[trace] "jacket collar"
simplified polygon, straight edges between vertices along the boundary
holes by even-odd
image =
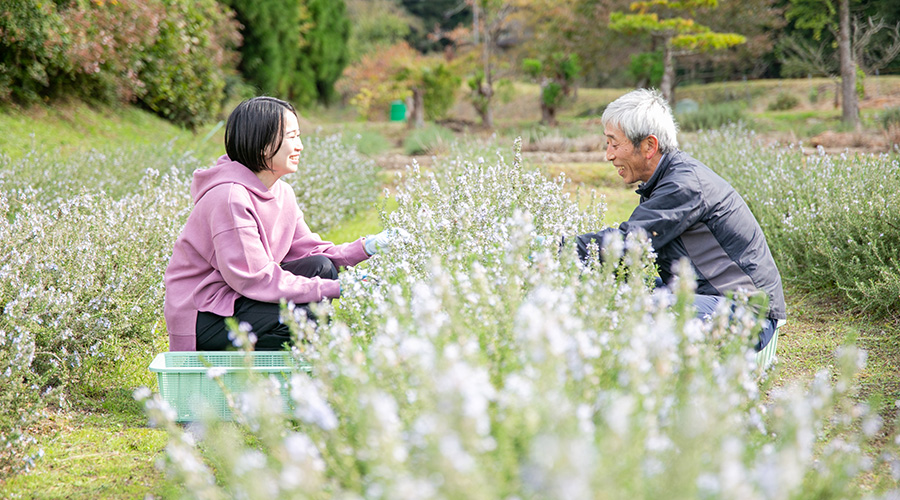
[[[675,152],[663,154],[652,176],[647,182],[640,184],[635,192],[645,198],[649,197],[661,178],[665,175],[665,173],[669,168],[672,162],[672,158],[679,152],[675,151]]]

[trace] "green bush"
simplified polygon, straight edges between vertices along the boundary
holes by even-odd
[[[5,477],[30,468],[37,455],[27,451],[35,440],[28,432],[29,428],[40,419],[39,392],[35,387],[40,386],[40,379],[33,374],[31,370],[35,354],[35,342],[30,333],[15,329],[0,328],[0,382],[4,390],[0,393],[0,482]],[[4,207],[0,206],[0,217],[7,216]]]
[[[213,0],[138,0],[130,2],[41,2],[34,0],[13,1],[0,20],[0,100],[32,103],[43,99],[72,96],[111,103],[136,101],[172,121],[193,128],[216,114],[224,97],[225,74],[233,71],[237,61],[232,48],[238,41],[239,35],[230,10]]]
[[[787,92],[780,92],[773,101],[768,104],[767,109],[771,111],[784,111],[792,109],[799,105],[799,99],[795,96]]]
[[[461,78],[450,70],[448,66],[442,63],[436,65],[423,68],[422,79],[425,90],[423,98],[426,120],[439,120],[445,118],[450,108],[454,105],[456,98],[456,93],[460,86]]]
[[[888,131],[895,129],[900,129],[900,107],[891,107],[883,110],[878,116],[878,120],[883,130]]]
[[[0,14],[0,100],[4,101],[13,100],[26,103],[38,101],[47,94],[51,84],[51,77],[57,77],[66,66],[65,52],[67,40],[63,36],[65,29],[64,21],[57,11],[53,2],[34,0],[19,0],[3,3],[3,10]]]
[[[216,116],[224,97],[226,57],[220,43],[227,42],[220,37],[223,30],[226,34],[231,21],[219,3],[214,0],[164,0],[167,14],[160,22],[158,35],[143,57],[144,63],[140,72],[140,77],[147,87],[140,97],[142,103],[158,114],[192,129]]]
[[[403,145],[405,153],[409,155],[436,154],[447,151],[450,144],[456,140],[452,131],[437,125],[429,124],[422,128],[411,130],[405,139]]]
[[[731,101],[715,104],[703,104],[695,111],[685,112],[676,114],[677,120],[680,130],[684,131],[713,130],[734,123],[740,122],[746,120],[743,104],[735,101]]]
[[[391,149],[392,145],[389,139],[379,132],[371,130],[361,130],[353,134],[344,134],[344,140],[357,150],[361,154],[367,156],[371,156],[379,154]]]
[[[522,67],[524,72],[529,76],[533,78],[538,78],[540,75],[543,68],[543,65],[541,61],[536,59],[530,58],[525,58],[522,62]]]

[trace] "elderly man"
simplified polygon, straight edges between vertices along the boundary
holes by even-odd
[[[640,195],[640,203],[627,221],[617,227],[578,236],[576,242],[580,258],[586,259],[590,242],[602,245],[605,234],[618,231],[623,235],[640,228],[646,231],[658,256],[657,264],[662,283],[667,285],[673,277],[673,265],[682,258],[688,259],[697,277],[697,298],[695,304],[699,317],[711,314],[728,293],[741,290],[751,292],[763,291],[769,298],[769,308],[755,350],[766,348],[779,322],[787,317],[780,275],[760,226],[744,201],[731,185],[703,164],[677,148],[677,129],[670,107],[658,91],[640,89],[623,95],[608,106],[601,119],[607,141],[607,160],[612,162],[626,184],[641,182],[636,192]]]

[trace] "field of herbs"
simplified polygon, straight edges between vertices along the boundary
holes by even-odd
[[[45,408],[77,405],[79,395],[119,385],[141,400],[148,422],[169,436],[159,465],[187,498],[414,498],[896,498],[900,473],[896,426],[859,400],[855,378],[868,359],[864,350],[847,345],[813,379],[776,384],[749,349],[757,320],[741,300],[731,318],[725,311],[706,324],[691,317],[691,270],[683,269],[674,297],[651,291],[654,254],[639,234],[609,245],[604,265],[581,265],[572,246],[557,247],[554,235],[574,235],[607,224],[602,196],[581,204],[565,189],[566,178],[548,179],[521,158],[518,145],[495,139],[458,141],[427,170],[411,163],[389,194],[397,208],[380,214],[382,226],[409,232],[388,251],[341,275],[343,298],[318,308],[319,321],[312,324],[287,303],[283,317],[298,335],[293,354],[312,365],[311,375],[295,374],[289,384],[290,411],[284,410],[274,381],[260,378],[247,393],[233,395],[235,423],[175,424],[172,411],[149,387],[136,387],[119,367],[145,368],[156,353],[167,349],[162,324],[162,274],[172,245],[190,209],[188,173],[207,164],[168,145],[138,151],[100,152],[61,162],[36,152],[20,160],[0,159],[0,378],[0,471],[22,472],[43,454],[31,431]],[[805,157],[791,148],[760,146],[746,130],[701,133],[685,148],[736,184],[763,225],[787,282],[843,292],[858,308],[888,318],[898,305],[898,170],[896,157]],[[350,139],[336,135],[306,138],[302,170],[289,178],[314,229],[323,232],[377,203],[377,166],[354,149]]]

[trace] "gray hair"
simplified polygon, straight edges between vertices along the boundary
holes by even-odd
[[[678,148],[677,135],[677,128],[671,108],[668,103],[659,91],[655,89],[639,89],[630,92],[620,97],[607,106],[601,118],[601,123],[605,128],[609,123],[620,129],[635,147],[639,146],[642,140],[653,134],[658,140],[660,153],[665,154]]]

